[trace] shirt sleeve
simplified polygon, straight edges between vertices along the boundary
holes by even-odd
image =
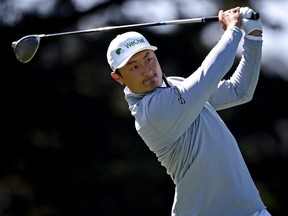
[[[262,51],[262,37],[253,38],[244,36],[243,49],[241,59],[236,69],[230,78],[219,82],[218,86],[215,90],[211,96],[209,100],[210,104],[217,110],[228,108],[248,102],[252,99],[258,82],[260,72]]]
[[[197,117],[213,93],[218,87],[219,83],[230,69],[234,62],[238,46],[242,38],[242,31],[238,27],[234,26],[226,30],[218,42],[208,54],[198,69],[180,83],[173,87],[174,93],[169,97],[161,97],[166,100],[164,104],[169,104],[169,111],[161,114],[166,115],[175,119],[175,121],[181,119],[188,123],[183,127],[186,127],[194,121]],[[180,104],[179,102],[179,98],[186,103]],[[178,101],[174,98],[178,97]]]
[[[146,143],[156,139],[154,139],[153,135],[156,130],[159,139],[159,143],[168,142],[168,140],[172,141],[180,137],[183,133],[195,120],[207,102],[211,95],[217,88],[220,81],[229,70],[233,64],[239,43],[242,37],[242,31],[237,27],[233,27],[226,30],[214,48],[209,53],[199,68],[188,77],[170,88],[156,91],[144,97],[140,105],[133,107],[132,115],[136,115],[137,120],[136,125],[137,130],[141,130],[142,135],[144,134]]]

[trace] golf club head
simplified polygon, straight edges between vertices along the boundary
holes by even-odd
[[[17,59],[22,63],[26,63],[30,61],[34,56],[38,49],[40,42],[40,36],[38,35],[29,35],[22,38],[17,41],[14,41],[12,44],[12,48],[14,49],[14,53]]]

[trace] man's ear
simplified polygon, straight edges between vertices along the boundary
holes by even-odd
[[[123,85],[123,82],[121,76],[115,72],[111,72],[111,76],[114,80],[122,85]]]

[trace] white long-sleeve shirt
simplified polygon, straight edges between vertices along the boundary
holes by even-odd
[[[207,56],[200,67],[187,78],[177,77],[168,77],[167,80],[170,86],[158,88],[151,92],[143,94],[135,94],[125,89],[125,97],[128,103],[131,113],[135,118],[135,126],[137,131],[151,151],[155,153],[159,161],[166,169],[175,184],[175,197],[171,216],[246,216],[265,208],[257,189],[251,177],[234,137],[216,111],[248,102],[252,99],[258,80],[260,70],[262,49],[262,40],[254,40],[244,37],[242,57],[237,68],[229,80],[223,80],[224,76],[231,68],[235,59],[237,49],[242,37],[242,31],[236,27],[229,27],[224,33],[216,45]]]

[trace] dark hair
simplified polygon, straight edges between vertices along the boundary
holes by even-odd
[[[117,69],[116,68],[115,73],[118,74],[121,78],[122,76],[119,69]]]

